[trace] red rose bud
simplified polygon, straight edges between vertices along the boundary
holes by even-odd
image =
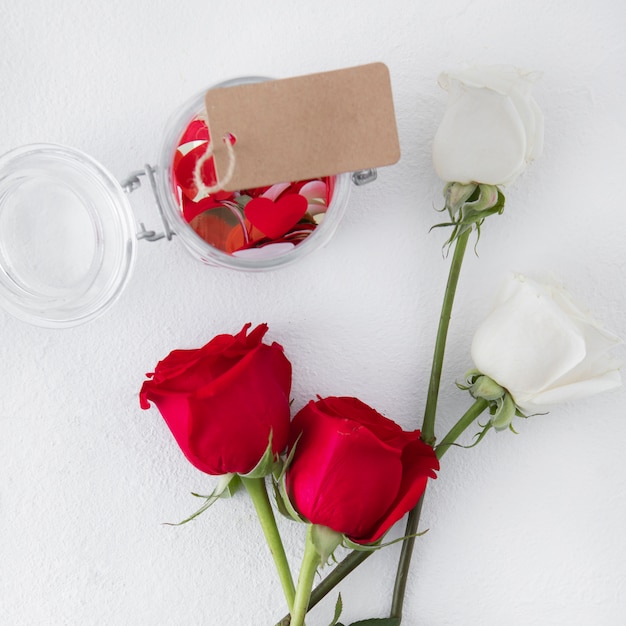
[[[219,334],[202,348],[189,350],[175,350],[157,364],[155,371],[143,384],[140,394],[141,408],[148,409],[150,401],[156,405],[185,456],[198,469],[212,475],[231,473],[247,474],[259,463],[268,448],[270,437],[273,454],[278,454],[285,449],[288,437],[290,414],[291,365],[279,344],[268,345],[261,342],[268,329],[266,324],[259,325],[247,335],[250,324],[246,324],[237,335]]]
[[[433,449],[421,440],[419,431],[408,432],[356,398],[344,397],[329,397],[306,405],[293,420],[290,433],[290,448],[295,447],[293,458],[286,475],[287,493],[294,508],[311,523],[326,526],[345,535],[354,543],[369,544],[379,540],[393,524],[417,504],[425,489],[428,477],[435,478],[439,465]]]

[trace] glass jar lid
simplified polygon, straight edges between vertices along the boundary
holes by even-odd
[[[135,255],[135,227],[130,204],[122,188],[109,172],[89,156],[75,149],[49,144],[37,144],[18,148],[0,157],[0,303],[9,313],[26,322],[45,327],[67,327],[77,325],[97,317],[119,297],[130,275]]]

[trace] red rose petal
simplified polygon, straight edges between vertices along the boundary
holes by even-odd
[[[296,509],[312,523],[324,525],[357,540],[361,537],[367,537],[395,500],[402,476],[401,452],[381,442],[366,428],[351,420],[328,415],[311,401],[297,414],[292,423],[291,435],[294,439],[300,436],[292,462],[287,475],[287,486],[290,498]]]

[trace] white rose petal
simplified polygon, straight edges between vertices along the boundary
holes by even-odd
[[[527,411],[537,410],[547,404],[561,402],[611,389],[620,385],[619,362],[608,353],[620,341],[617,337],[599,327],[593,319],[574,304],[568,294],[561,289],[542,285],[521,276],[515,276],[508,281],[494,310],[477,329],[472,344],[472,357],[478,370],[491,378],[510,392],[518,406]]]
[[[443,180],[451,182],[503,185],[511,182],[524,170],[528,163],[540,155],[543,145],[543,117],[537,104],[531,96],[531,86],[537,75],[521,71],[509,66],[489,66],[471,68],[461,72],[442,74],[439,82],[449,93],[448,106],[433,142],[433,160],[436,172]]]

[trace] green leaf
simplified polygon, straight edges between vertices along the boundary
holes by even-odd
[[[358,622],[352,622],[351,626],[400,626],[400,617],[375,617],[371,619],[364,619]],[[340,626],[339,624],[336,626]]]
[[[337,622],[340,616],[343,608],[342,598],[340,592],[336,602],[334,616],[332,621],[329,626],[342,626]]]

